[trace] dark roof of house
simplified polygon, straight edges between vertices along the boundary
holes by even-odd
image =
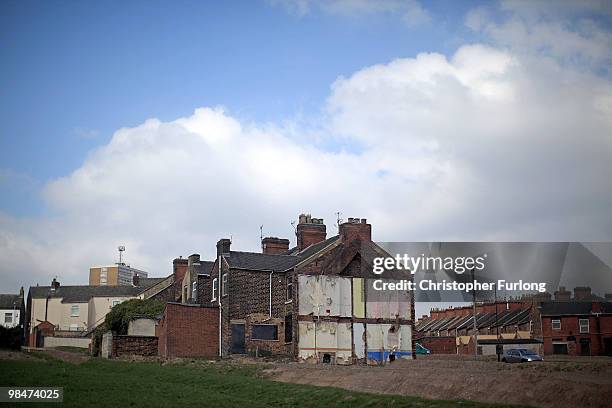
[[[224,257],[230,268],[254,270],[266,271],[283,272],[293,268],[301,259],[301,257],[290,255],[267,254],[235,251],[231,251],[229,255],[225,255]]]
[[[578,315],[587,315],[591,314],[592,308],[592,302],[561,301],[553,301],[549,302],[543,302],[541,306],[541,316]],[[601,308],[603,313],[612,313],[612,302],[601,302]]]
[[[299,252],[295,253],[295,255],[299,256],[303,259],[305,259],[325,248],[330,245],[335,241],[339,239],[339,235],[335,235],[320,242],[313,244]]]
[[[199,275],[210,275],[212,270],[215,263],[214,261],[204,261],[200,260],[199,265],[194,265],[195,267],[195,272]]]
[[[30,294],[32,298],[37,299],[49,297],[54,298],[62,298],[62,303],[82,303],[87,302],[93,297],[137,296],[148,288],[164,279],[165,278],[142,278],[138,286],[116,285],[118,286],[91,286],[87,285],[73,286],[61,286],[54,291],[50,286],[40,286],[30,287]]]
[[[0,309],[7,309],[20,308],[21,302],[22,301],[19,295],[17,294],[0,294]]]
[[[143,287],[146,288],[151,287],[161,282],[168,278],[139,278],[139,287]]]

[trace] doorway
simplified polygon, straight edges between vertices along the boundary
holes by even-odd
[[[245,354],[245,324],[231,324],[231,337],[232,335],[231,352],[233,354]]]

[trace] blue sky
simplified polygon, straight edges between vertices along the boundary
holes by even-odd
[[[335,78],[348,75],[362,67],[426,51],[451,54],[459,44],[474,37],[463,25],[463,15],[478,4],[474,2],[427,2],[427,10],[436,21],[410,26],[397,15],[381,14],[343,18],[319,12],[288,16],[285,8],[258,1],[223,2],[179,1],[82,2],[70,1],[3,1],[0,16],[0,123],[0,167],[13,178],[1,184],[1,209],[18,215],[42,211],[36,192],[47,181],[66,174],[80,166],[91,149],[107,143],[115,129],[136,125],[151,117],[167,120],[189,114],[195,107],[222,105],[239,118],[249,121],[279,121],[297,116],[312,116],[318,113]],[[31,183],[31,189],[22,184],[24,179]]]
[[[612,184],[608,183],[612,158],[612,5],[598,0],[531,1],[283,0],[200,2],[126,1],[122,2],[8,1],[0,2],[0,274],[0,293],[49,280],[50,273],[69,284],[86,283],[88,266],[115,262],[117,245],[125,245],[127,261],[158,276],[166,275],[174,257],[198,252],[207,260],[214,254],[216,240],[232,236],[235,250],[259,250],[259,226],[264,224],[264,234],[295,239],[291,223],[303,211],[326,220],[329,234],[335,233],[335,213],[370,219],[376,241],[612,241]]]

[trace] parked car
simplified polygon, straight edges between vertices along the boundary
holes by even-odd
[[[502,362],[511,363],[532,362],[539,361],[543,361],[543,357],[539,356],[535,351],[528,349],[509,349],[504,351],[502,358]]]

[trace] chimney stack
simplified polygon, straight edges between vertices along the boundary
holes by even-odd
[[[267,237],[262,240],[262,250],[264,254],[281,254],[287,252],[289,249],[289,239],[283,239],[276,237]]]
[[[225,239],[220,239],[217,243],[217,257],[221,256],[222,255],[229,255],[230,253],[230,249],[231,243],[230,239],[224,238]]]
[[[354,218],[348,218],[347,222],[340,224],[339,228],[340,234],[341,239],[345,242],[350,242],[354,240],[367,241],[371,241],[371,224],[368,224],[366,219]]]
[[[23,300],[24,296],[24,290],[23,285],[20,289],[19,295],[21,299],[22,298]]]
[[[565,286],[560,286],[558,291],[554,292],[555,301],[569,301],[571,298],[571,292],[566,290]]]
[[[195,265],[199,265],[200,263],[200,255],[198,254],[193,254],[188,257],[188,264],[189,268],[190,268]]]
[[[299,217],[299,222],[296,229],[298,251],[300,251],[312,245],[320,242],[326,240],[326,227],[322,218],[314,218],[309,214],[301,214]]]
[[[188,259],[184,259],[181,257],[173,259],[173,273],[175,278],[175,282],[182,282],[184,276],[187,270],[188,263]]]
[[[574,290],[574,300],[579,301],[586,300],[590,300],[591,294],[591,288],[589,287],[575,287]]]

